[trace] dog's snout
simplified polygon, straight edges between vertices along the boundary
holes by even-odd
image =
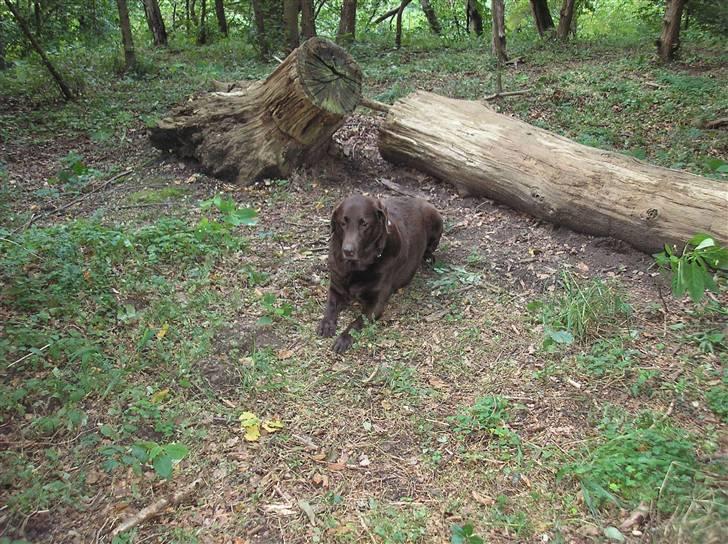
[[[355,252],[352,244],[344,244],[342,247],[342,251],[345,257],[349,258],[354,257]]]

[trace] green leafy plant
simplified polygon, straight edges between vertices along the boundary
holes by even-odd
[[[699,233],[690,239],[678,256],[673,247],[666,245],[664,251],[653,256],[660,267],[670,272],[672,278],[671,283],[673,296],[681,298],[686,292],[695,303],[701,302],[706,290],[717,292],[718,288],[714,279],[714,273],[724,273],[728,268],[728,249],[720,245],[714,238],[707,234]]]
[[[693,441],[687,433],[674,427],[667,421],[657,418],[648,412],[633,420],[606,417],[600,426],[601,436],[593,448],[585,450],[583,460],[564,465],[559,472],[559,476],[571,475],[580,482],[584,498],[588,506],[594,510],[609,502],[626,507],[631,507],[643,501],[647,502],[657,499],[660,494],[663,508],[670,509],[690,490],[698,465]]]
[[[720,417],[724,423],[728,423],[728,376],[724,378],[724,383],[717,386],[713,387],[706,392],[706,400],[708,405],[715,414]]]
[[[434,266],[434,271],[440,277],[430,282],[432,287],[437,290],[443,292],[452,291],[460,287],[479,285],[482,280],[482,275],[478,273],[470,272],[466,268],[450,264],[440,262],[436,262]]]
[[[78,193],[91,181],[100,176],[101,172],[97,170],[89,168],[83,161],[83,157],[72,150],[62,160],[62,168],[56,175],[48,180],[48,184],[52,187],[49,189],[41,189],[38,196],[57,196],[59,187],[64,193]]]
[[[467,523],[463,525],[455,524],[451,526],[451,544],[484,544],[484,540],[476,534],[472,523]]]
[[[106,459],[103,466],[106,470],[111,471],[123,464],[131,467],[136,473],[141,474],[143,466],[151,464],[155,472],[160,478],[171,479],[174,466],[186,456],[189,451],[187,447],[178,443],[172,443],[161,445],[151,441],[140,441],[131,446],[127,447],[112,445],[101,447],[101,453]]]
[[[224,198],[220,195],[216,195],[214,198],[202,202],[199,207],[203,210],[208,210],[214,207],[220,212],[224,224],[232,226],[237,226],[242,225],[249,226],[253,226],[257,224],[257,210],[247,207],[239,207],[232,198]],[[208,226],[214,221],[209,218],[203,218],[200,222],[200,226]]]
[[[263,307],[265,314],[257,320],[257,325],[267,325],[272,324],[274,320],[287,318],[291,316],[294,307],[289,303],[279,301],[275,295],[271,293],[265,293],[260,300],[260,305]]]
[[[635,350],[625,349],[622,338],[612,338],[614,339],[600,340],[593,344],[589,352],[581,354],[577,356],[577,361],[582,366],[590,373],[596,376],[602,376],[616,371],[621,372],[631,367],[634,362],[634,357],[639,353]]]

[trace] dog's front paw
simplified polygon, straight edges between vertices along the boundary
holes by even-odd
[[[335,334],[336,330],[336,323],[334,320],[323,318],[319,324],[317,330],[318,335],[325,337],[331,337]]]
[[[347,333],[343,333],[338,336],[334,343],[333,350],[337,353],[343,353],[351,347],[353,343],[353,337]]]

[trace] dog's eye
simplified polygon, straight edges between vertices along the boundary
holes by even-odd
[[[360,222],[360,227],[366,229],[368,227],[368,223],[366,221],[362,220]]]

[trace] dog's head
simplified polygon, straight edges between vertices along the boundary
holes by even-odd
[[[387,212],[380,200],[362,195],[354,195],[347,198],[339,204],[332,214],[331,225],[334,249],[340,253],[342,259],[346,261],[356,270],[363,270],[372,263],[380,256],[386,242],[386,236],[389,231]]]

